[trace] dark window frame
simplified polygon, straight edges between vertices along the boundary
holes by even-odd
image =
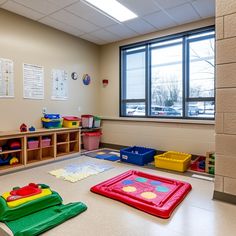
[[[211,38],[215,38],[215,32],[212,35],[200,36],[196,38],[187,38],[193,35],[215,31],[215,26],[213,25],[206,27],[197,29],[176,34],[148,40],[123,46],[120,46],[119,50],[120,60],[120,76],[119,113],[120,117],[127,117],[132,118],[137,117],[141,118],[170,119],[179,119],[202,120],[214,120],[215,116],[210,118],[206,117],[191,117],[186,114],[186,107],[189,101],[190,102],[200,101],[204,102],[211,101],[215,102],[215,97],[204,97],[193,98],[189,97],[189,65],[190,67],[189,58],[189,46],[190,42],[197,41],[204,39]],[[182,83],[183,87],[182,94],[183,95],[182,100],[182,116],[156,116],[150,115],[151,103],[151,62],[151,50],[157,48],[166,47],[174,45],[181,44],[179,42],[163,45],[150,47],[154,43],[165,42],[181,38],[183,47],[182,48]],[[145,99],[123,99],[126,89],[126,75],[125,77],[126,69],[126,55],[134,54],[138,52],[145,52]],[[140,102],[144,103],[145,107],[145,115],[139,116],[130,116],[125,113],[125,105],[129,103]],[[141,46],[144,49],[140,49]],[[126,51],[130,49],[132,51]],[[137,48],[137,50],[134,49]],[[215,92],[215,86],[214,89]]]

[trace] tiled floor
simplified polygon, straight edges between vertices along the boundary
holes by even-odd
[[[49,171],[63,167],[71,163],[80,163],[88,160],[95,163],[108,162],[83,156],[82,157],[54,163],[39,167],[7,175],[0,176],[0,193],[8,190],[13,186],[23,186],[30,182],[45,183],[51,186],[51,188],[59,192],[63,198],[65,203],[77,201],[82,201],[88,206],[88,210],[80,215],[43,234],[49,236],[158,236],[236,236],[236,206],[221,202],[212,200],[213,190],[214,186],[213,182],[197,179],[165,172],[126,165],[122,163],[118,163],[110,162],[115,168],[75,183],[66,182],[48,174]],[[182,180],[192,184],[193,189],[181,204],[177,208],[172,215],[170,219],[162,219],[148,214],[121,203],[90,192],[90,187],[100,182],[130,169],[135,169],[162,176]],[[0,236],[6,235],[0,229]]]

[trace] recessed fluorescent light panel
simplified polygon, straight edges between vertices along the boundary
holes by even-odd
[[[92,6],[115,19],[121,22],[123,22],[137,17],[137,15],[127,8],[115,0],[84,0],[85,3],[87,3]]]

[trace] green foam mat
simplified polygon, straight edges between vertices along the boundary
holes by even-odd
[[[59,205],[50,207],[34,213],[20,218],[16,220],[12,221],[5,222],[5,223],[10,229],[13,232],[14,236],[33,236],[38,235],[56,226],[77,215],[81,213],[87,209],[87,207],[84,203],[80,202],[75,202],[77,203],[70,203],[66,205]]]
[[[2,222],[15,220],[19,218],[41,210],[49,207],[62,204],[62,199],[58,193],[53,191],[52,190],[52,194],[23,204],[17,207],[12,208],[8,207],[6,202],[1,196],[0,199],[0,221],[2,221]]]

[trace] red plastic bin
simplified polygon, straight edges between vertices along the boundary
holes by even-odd
[[[83,139],[84,149],[89,150],[94,150],[99,148],[100,136],[101,138],[102,133],[100,132],[85,132],[83,136],[82,135]]]

